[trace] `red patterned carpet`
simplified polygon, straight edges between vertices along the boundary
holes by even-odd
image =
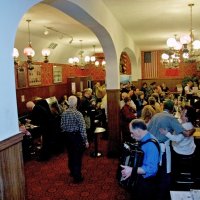
[[[93,145],[86,151],[84,156],[83,163],[83,170],[84,182],[80,184],[76,184],[72,183],[72,179],[69,175],[69,171],[67,168],[67,153],[63,153],[57,156],[52,157],[49,161],[43,162],[39,162],[35,160],[27,161],[25,163],[26,190],[26,200],[128,200],[128,193],[124,189],[120,188],[116,180],[116,172],[118,163],[118,159],[111,159],[106,157],[107,141],[101,139],[100,141],[99,149],[103,152],[104,156],[98,158],[94,158],[90,157],[90,152],[93,151]]]

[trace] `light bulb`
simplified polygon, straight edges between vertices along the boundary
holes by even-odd
[[[50,49],[47,48],[42,50],[42,55],[45,56],[49,56],[50,54]]]
[[[13,52],[12,55],[14,58],[18,58],[19,56],[19,52],[17,48],[13,48]]]
[[[189,44],[191,41],[191,37],[188,35],[182,35],[180,38],[181,45],[182,44]]]
[[[164,52],[161,56],[162,59],[165,60],[169,59],[169,55],[165,53]]]
[[[194,49],[196,50],[200,49],[200,41],[199,40],[195,40],[192,44]]]
[[[171,48],[175,47],[176,42],[177,42],[175,38],[169,38],[167,41],[167,46]]]

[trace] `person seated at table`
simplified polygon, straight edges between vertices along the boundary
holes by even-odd
[[[24,124],[19,121],[19,128],[20,132],[21,132],[25,135],[30,136],[31,134],[26,128]]]

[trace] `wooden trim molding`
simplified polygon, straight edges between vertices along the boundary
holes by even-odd
[[[4,150],[9,147],[13,145],[22,141],[23,139],[23,134],[21,133],[18,134],[13,136],[2,141],[0,141],[0,151]]]
[[[21,142],[23,138],[23,134],[20,133],[0,142],[0,199],[3,200],[25,200],[25,183],[24,170],[23,157],[22,150],[22,146]]]

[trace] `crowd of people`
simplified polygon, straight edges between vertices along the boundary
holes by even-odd
[[[169,89],[164,82],[160,86],[154,82],[149,85],[147,83],[143,83],[141,88],[137,88],[129,83],[122,85],[121,89],[120,104],[120,116],[121,138],[121,143],[138,141],[144,142],[150,138],[154,139],[159,143],[160,149],[158,150],[153,143],[147,143],[141,146],[144,153],[144,157],[142,165],[138,167],[137,171],[138,175],[138,183],[132,193],[132,199],[138,200],[151,198],[157,200],[161,200],[169,199],[169,193],[171,185],[172,172],[176,175],[180,158],[183,156],[187,157],[195,154],[195,147],[194,139],[192,135],[195,130],[194,126],[196,125],[195,112],[192,106],[187,104],[187,97],[182,95],[176,96],[170,93]],[[67,146],[68,158],[68,167],[70,171],[70,176],[74,177],[74,183],[80,183],[84,180],[81,172],[82,158],[84,151],[94,139],[94,131],[97,124],[107,129],[107,100],[106,87],[97,82],[92,89],[87,88],[79,92],[73,92],[68,98],[66,94],[58,101],[49,104],[43,99],[27,102],[26,106],[30,113],[28,122],[39,127],[41,134],[41,141],[40,160],[46,160],[50,158],[53,149],[60,147],[59,152],[63,152],[64,146]],[[133,167],[124,165],[123,164],[121,173],[125,179],[129,178],[132,172]],[[108,138],[108,132],[106,131],[104,137]],[[27,133],[23,126],[23,131]]]
[[[154,82],[148,86],[145,82],[140,89],[135,87],[129,83],[125,85],[121,89],[121,111],[120,109],[122,142],[133,142],[133,138],[136,141],[142,142],[146,141],[149,137],[154,138],[157,140],[160,146],[160,154],[153,144],[145,143],[147,144],[141,145],[145,155],[142,165],[137,168],[138,180],[132,191],[132,195],[131,199],[141,200],[145,199],[166,200],[170,199],[170,189],[174,180],[176,179],[182,158],[193,158],[189,160],[191,169],[191,172],[194,165],[196,144],[195,144],[193,134],[195,132],[196,118],[197,117],[195,108],[191,105],[189,100],[186,95],[179,94],[179,96],[174,96],[169,90],[165,83],[158,85]],[[134,166],[130,166],[122,165],[122,170],[121,172],[124,179],[130,178]]]
[[[105,85],[101,85],[98,81],[93,88],[87,88],[80,92],[73,92],[68,98],[65,94],[60,100],[54,99],[49,101],[46,99],[38,98],[33,101],[29,101],[25,104],[29,112],[27,118],[22,122],[20,122],[20,129],[24,134],[24,155],[29,156],[28,153],[32,153],[29,148],[34,151],[34,144],[30,144],[30,139],[37,138],[37,144],[40,144],[39,148],[37,152],[39,161],[47,161],[54,154],[63,152],[66,146],[68,154],[68,165],[70,172],[70,176],[74,177],[74,183],[79,183],[83,181],[82,173],[81,172],[82,158],[84,150],[89,147],[89,143],[93,142],[94,138],[94,131],[96,126],[100,126],[106,128],[107,124],[107,97]],[[38,128],[39,135],[36,136],[32,128],[29,133],[26,129],[30,124]],[[106,131],[103,136],[105,139],[109,138]]]

